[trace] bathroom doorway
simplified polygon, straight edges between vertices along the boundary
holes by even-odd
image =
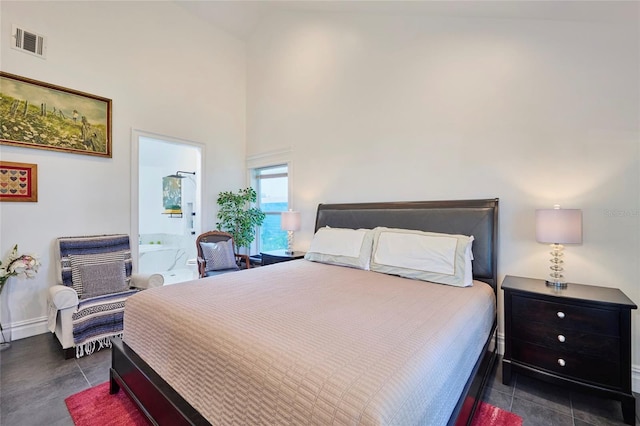
[[[197,143],[145,132],[134,130],[132,140],[132,239],[137,235],[137,244],[132,244],[132,255],[135,260],[134,264],[139,274],[163,274],[165,285],[197,279],[197,269],[195,239],[201,233],[202,163],[204,146]]]

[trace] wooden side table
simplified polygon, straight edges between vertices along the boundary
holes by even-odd
[[[543,280],[511,276],[506,276],[503,282],[505,326],[505,352],[503,360],[503,383],[509,384],[513,371],[556,384],[621,401],[624,420],[629,424],[635,424],[635,399],[631,389],[631,309],[637,309],[636,305],[619,289],[569,283],[564,289],[547,286]]]
[[[262,260],[262,265],[264,266],[276,263],[284,262],[303,258],[306,252],[298,251],[293,252],[293,254],[287,254],[285,250],[276,250],[272,251],[261,252]]]

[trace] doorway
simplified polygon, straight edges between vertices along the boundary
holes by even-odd
[[[137,244],[132,244],[132,254],[135,270],[140,274],[163,274],[165,285],[191,280],[197,278],[197,268],[195,238],[201,233],[202,163],[204,146],[197,143],[142,131],[134,130],[132,137],[132,234],[138,236]]]

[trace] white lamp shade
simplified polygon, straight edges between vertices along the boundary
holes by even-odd
[[[578,244],[582,243],[582,211],[579,209],[540,209],[536,211],[536,240],[541,243],[570,244]]]
[[[301,217],[300,212],[289,210],[291,211],[281,212],[281,229],[288,231],[298,231],[301,226]]]

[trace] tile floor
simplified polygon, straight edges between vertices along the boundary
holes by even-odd
[[[64,360],[58,344],[50,334],[45,334],[13,342],[10,349],[0,353],[0,426],[52,426],[73,425],[64,402],[66,397],[90,387],[107,381],[110,362],[110,350],[104,350],[80,359]],[[583,426],[588,425],[623,425],[620,403],[571,392],[527,377],[515,375],[509,387],[501,383],[501,368],[497,365],[484,396],[486,402],[520,415],[524,421],[524,426],[553,425]],[[636,420],[636,425],[640,425],[640,421]]]
[[[521,375],[514,375],[509,386],[502,385],[502,376],[501,361],[497,361],[491,380],[483,396],[483,400],[502,409],[516,413],[523,418],[523,426],[551,426],[624,425],[620,403],[616,401],[600,398],[569,390]],[[640,412],[640,395],[636,393],[636,416]],[[640,419],[636,417],[636,426],[640,425]]]

